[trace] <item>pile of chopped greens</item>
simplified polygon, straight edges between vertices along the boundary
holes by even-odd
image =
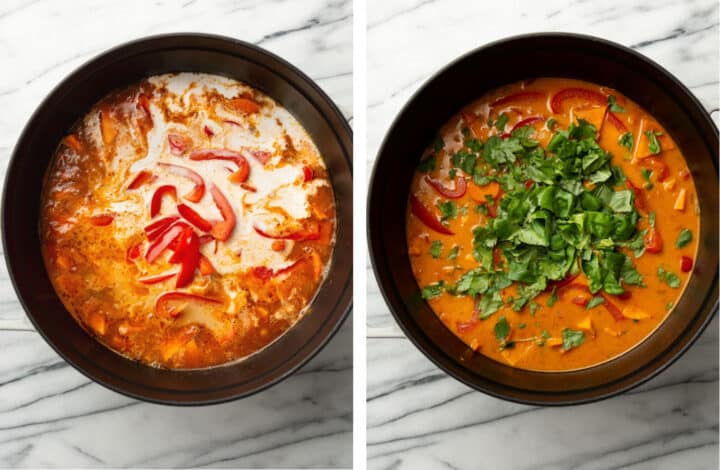
[[[480,296],[477,305],[481,318],[486,318],[496,312],[504,303],[499,291],[516,282],[519,293],[511,300],[513,309],[519,311],[535,297],[547,289],[552,281],[559,281],[582,270],[588,279],[590,292],[619,295],[624,292],[623,285],[645,285],[630,257],[619,250],[627,246],[637,258],[644,253],[644,231],[636,229],[640,216],[635,208],[633,190],[625,188],[625,177],[620,168],[611,166],[611,155],[600,147],[596,140],[597,129],[587,121],[580,120],[567,129],[555,131],[545,151],[531,136],[535,129],[529,126],[517,129],[505,138],[495,135],[482,142],[466,132],[464,147],[452,156],[454,171],[462,171],[472,176],[475,183],[482,186],[496,180],[503,190],[495,218],[488,218],[487,225],[474,228],[473,255],[479,266],[464,273],[455,284],[436,283],[422,289],[423,298],[432,298],[446,292],[455,295]],[[445,219],[454,217],[457,211],[446,208],[442,212]],[[502,253],[501,263],[494,263],[494,249]],[[486,207],[479,205],[477,209],[481,211]]]

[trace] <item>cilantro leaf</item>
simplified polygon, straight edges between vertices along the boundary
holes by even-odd
[[[435,259],[439,258],[441,254],[442,248],[442,242],[438,240],[434,240],[431,244],[430,251],[431,256]]]
[[[604,303],[605,301],[603,297],[599,296],[595,296],[589,300],[586,306],[586,309],[589,310],[595,307]]]
[[[618,143],[626,148],[631,151],[633,147],[633,136],[632,132],[626,132],[619,137]]]
[[[495,123],[495,127],[500,131],[504,131],[506,125],[508,121],[508,115],[504,113],[500,115]]]
[[[440,296],[443,292],[446,284],[442,281],[440,281],[435,283],[427,285],[421,289],[421,294],[422,298],[428,300]]]
[[[610,111],[615,112],[623,112],[626,110],[616,102],[616,97],[613,95],[609,95],[608,98],[608,102]]]
[[[659,154],[662,150],[661,145],[658,140],[657,137],[662,135],[662,133],[651,130],[643,132],[648,140],[648,148],[651,154]]]
[[[585,336],[583,331],[577,330],[573,330],[565,327],[562,331],[562,336],[563,344],[562,349],[567,351],[575,347],[578,347],[584,343]]]
[[[436,165],[436,158],[434,154],[421,161],[418,166],[418,170],[422,172],[427,173],[435,169]]]
[[[686,246],[691,242],[693,237],[692,233],[689,229],[683,228],[680,232],[679,236],[676,242],[676,246],[679,248],[682,248]]]

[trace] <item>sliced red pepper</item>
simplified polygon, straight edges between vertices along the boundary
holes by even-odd
[[[578,272],[574,274],[568,273],[564,279],[560,280],[552,280],[548,281],[546,287],[545,292],[548,292],[555,288],[559,289],[573,282],[580,274],[579,270]]]
[[[429,228],[439,233],[450,235],[454,235],[454,233],[443,225],[427,207],[423,205],[421,201],[414,195],[410,195],[411,212],[417,217]]]
[[[659,158],[655,157],[649,157],[640,160],[639,165],[643,167],[652,169],[656,176],[658,182],[663,182],[669,175],[669,169],[667,165],[664,161]]]
[[[688,180],[690,176],[690,172],[688,170],[682,169],[678,171],[678,175],[682,178],[686,180]]]
[[[497,211],[499,203],[499,201],[504,193],[501,188],[500,190],[496,196],[491,204],[485,203],[486,206],[488,211],[488,215],[492,218],[496,218],[497,216]]]
[[[535,99],[539,99],[545,97],[544,93],[533,91],[525,91],[509,95],[498,99],[491,103],[491,106],[494,107],[500,106],[512,102],[517,101],[521,101]]]
[[[144,228],[144,230],[149,240],[152,241],[165,231],[170,225],[179,220],[179,216],[171,216],[159,219]]]
[[[446,187],[439,181],[432,178],[428,175],[425,176],[425,181],[431,186],[440,194],[445,197],[453,199],[461,198],[466,192],[467,188],[467,184],[466,180],[462,177],[458,175],[455,178],[455,189],[450,189]]]
[[[154,181],[155,177],[151,171],[145,170],[141,170],[135,177],[132,181],[128,186],[128,190],[134,190],[149,182]]]
[[[217,223],[211,228],[211,233],[216,240],[224,241],[229,238],[235,226],[236,221],[232,207],[226,198],[218,188],[214,184],[211,188],[211,195],[223,218],[223,221]]]
[[[632,298],[632,292],[628,290],[624,290],[624,292],[623,293],[616,296],[618,298],[622,300],[630,300],[628,299]]]
[[[663,242],[659,232],[655,227],[649,227],[647,233],[644,238],[645,250],[649,253],[658,253],[662,251],[663,246]]]
[[[577,296],[572,299],[572,303],[583,307],[586,307],[589,302],[589,297],[585,296]]]
[[[693,267],[693,259],[689,257],[685,256],[681,256],[681,271],[686,273],[691,271]]]
[[[565,100],[577,98],[603,105],[607,104],[608,100],[608,97],[596,91],[582,88],[567,88],[559,91],[551,98],[551,108],[554,113],[558,114],[562,112],[562,105]]]
[[[257,189],[253,186],[246,183],[240,183],[241,188],[245,189],[246,191],[253,192],[257,192]]]
[[[202,177],[196,172],[186,167],[178,165],[166,163],[158,163],[159,166],[166,168],[172,173],[190,180],[195,183],[195,187],[187,194],[182,197],[192,202],[199,202],[205,191],[205,185]]]
[[[176,271],[169,272],[138,278],[138,281],[144,284],[153,284],[161,282],[171,278],[178,274],[177,270]]]
[[[149,100],[148,96],[144,94],[140,94],[138,97],[138,101],[137,106],[144,111],[145,114],[151,125],[153,123],[149,105]]]
[[[130,263],[131,263],[136,259],[137,259],[141,252],[141,247],[142,243],[137,243],[135,244],[130,246],[127,251],[126,254],[126,260]]]
[[[516,130],[523,127],[528,126],[535,124],[539,122],[544,122],[545,118],[542,116],[532,116],[522,120],[518,122],[512,127],[510,131],[511,133]]]
[[[253,227],[256,232],[261,236],[266,238],[299,241],[312,240],[316,240],[320,238],[320,228],[319,224],[313,223],[308,229],[307,227],[302,230],[283,234],[271,234],[263,230],[256,226]]]
[[[502,256],[500,248],[496,245],[493,249],[493,269],[498,270],[500,265],[502,261]]]
[[[213,131],[206,125],[204,127],[204,131],[207,136],[210,137],[214,136],[215,135]]]
[[[171,149],[171,153],[175,155],[181,155],[192,145],[192,141],[187,137],[181,134],[170,133],[168,136],[168,142]]]
[[[166,194],[170,195],[175,201],[177,199],[176,190],[175,186],[169,185],[162,185],[157,188],[153,194],[151,201],[150,210],[150,217],[154,218],[160,211],[162,203],[162,197]]]
[[[199,243],[197,235],[192,230],[189,234],[183,233],[185,248],[180,264],[180,270],[177,276],[176,284],[176,288],[181,288],[189,284],[193,279],[195,270],[198,266],[200,256],[199,249]]]
[[[312,168],[306,165],[304,166],[303,167],[303,182],[307,182],[311,181],[314,177],[314,173]]]
[[[533,186],[534,182],[533,180],[526,180],[524,184],[526,190],[528,190]]]
[[[171,317],[175,317],[181,313],[181,309],[177,309],[177,307],[184,307],[188,304],[198,304],[215,305],[223,303],[220,300],[208,297],[176,291],[173,291],[162,294],[157,298],[155,306],[155,313],[160,317],[166,318]],[[180,305],[172,305],[177,302]]]
[[[305,258],[301,258],[284,267],[279,269],[273,273],[273,277],[280,276],[278,275],[284,274],[290,271],[298,265],[303,261],[305,260]]]
[[[203,217],[190,207],[184,204],[179,204],[177,208],[180,215],[193,225],[199,229],[205,232],[209,232],[212,228],[212,224],[205,219]]]
[[[635,205],[637,209],[642,211],[646,210],[646,203],[642,189],[634,185],[630,179],[626,177],[626,184],[627,188],[632,190],[635,194]]]
[[[606,310],[611,314],[616,321],[624,320],[625,317],[623,316],[621,311],[611,300],[606,294],[600,292],[596,295],[600,295],[604,300],[603,305]],[[591,296],[593,295],[587,286],[583,284],[575,283],[564,285],[562,291],[566,290],[575,289],[581,290]],[[559,297],[563,296],[559,288],[557,292]]]
[[[271,157],[272,156],[270,152],[265,151],[253,150],[248,150],[249,153],[257,160],[262,164],[264,165],[268,162]]]
[[[225,149],[201,149],[192,152],[189,157],[190,159],[195,161],[214,160],[232,161],[238,166],[238,170],[230,175],[230,180],[234,182],[241,183],[245,182],[248,178],[250,169],[247,160],[241,153]]]
[[[224,123],[239,127],[243,127],[241,123],[233,120],[229,120],[227,119],[222,121],[224,122]]]
[[[192,227],[187,226],[183,231],[171,244],[169,248],[173,250],[174,252],[169,259],[169,262],[174,264],[181,262],[184,258],[189,247],[190,238],[193,231]]]
[[[112,223],[115,217],[111,214],[98,214],[90,217],[90,224],[97,226],[106,226]]]
[[[215,270],[211,262],[204,255],[200,254],[199,261],[199,270],[202,275],[207,275],[214,274]]]
[[[611,111],[607,111],[607,119],[620,133],[624,133],[628,132],[628,130],[624,123]]]
[[[456,322],[456,327],[459,333],[464,333],[470,331],[476,328],[480,323],[477,317],[477,315],[473,315],[471,319],[467,321],[460,321]]]
[[[145,255],[146,260],[151,263],[159,257],[162,253],[185,229],[187,225],[183,223],[177,223],[168,229],[159,237],[151,243]]]

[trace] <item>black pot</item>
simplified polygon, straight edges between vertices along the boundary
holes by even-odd
[[[2,207],[3,239],[8,270],[19,299],[36,329],[65,360],[91,379],[115,391],[147,401],[178,405],[210,404],[243,397],[267,388],[291,374],[315,355],[338,329],[350,310],[352,298],[352,166],[351,131],[346,121],[330,99],[312,80],[286,61],[256,46],[225,37],[194,34],[178,34],[151,37],[127,43],[98,56],[78,69],[56,87],[34,113],[17,143],[7,170]],[[150,76],[170,72],[201,72],[222,75],[248,83],[275,99],[290,111],[307,130],[324,158],[334,188],[337,213],[336,245],[328,277],[321,287],[306,316],[279,338],[260,352],[241,361],[211,368],[184,371],[152,368],[120,356],[97,341],[83,330],[66,310],[51,285],[41,257],[38,221],[43,177],[58,142],[93,105],[111,91]]]
[[[594,401],[621,393],[649,379],[667,367],[690,346],[710,321],[718,303],[718,130],[697,99],[670,73],[647,58],[625,47],[596,38],[578,35],[547,33],[513,37],[476,49],[447,66],[426,82],[404,107],[388,132],[379,152],[369,188],[367,224],[371,258],[377,279],[386,301],[402,330],[428,358],[453,377],[478,390],[500,398],[528,404],[561,405]],[[501,364],[469,348],[442,323],[418,294],[419,288],[411,270],[405,233],[406,209],[412,176],[422,153],[441,126],[464,106],[493,88],[525,79],[549,76],[581,79],[615,88],[650,112],[673,137],[687,159],[695,181],[702,213],[696,269],[685,292],[673,312],[650,337],[626,354],[600,365],[577,371],[557,373],[526,371]]]

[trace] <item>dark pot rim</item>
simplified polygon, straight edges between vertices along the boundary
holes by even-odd
[[[55,95],[77,82],[79,77],[97,67],[100,62],[122,55],[135,48],[147,46],[154,52],[181,48],[217,51],[233,55],[258,64],[284,80],[315,107],[319,113],[328,120],[335,139],[343,150],[342,159],[346,161],[351,177],[352,173],[352,130],[339,108],[321,87],[300,69],[281,57],[257,45],[227,36],[189,32],[178,32],[145,36],[121,43],[94,56],[75,69],[47,93],[34,110],[17,139],[6,169],[2,198],[2,243],[5,250],[8,245],[6,225],[8,218],[7,207],[9,182],[23,142],[27,139],[33,125]],[[79,364],[65,352],[39,324],[25,299],[21,294],[10,257],[6,253],[4,257],[10,280],[17,298],[35,330],[60,357],[87,378],[109,389],[128,397],[155,404],[179,406],[201,406],[225,403],[254,395],[275,385],[291,376],[316,356],[338,332],[352,310],[352,272],[343,286],[330,286],[340,292],[333,308],[323,313],[326,317],[322,324],[305,343],[314,343],[309,349],[305,347],[288,354],[286,363],[296,359],[296,363],[277,374],[280,365],[264,372],[261,378],[271,377],[260,385],[248,390],[210,398],[174,399],[153,396],[124,388],[124,384],[132,384],[127,379],[96,363],[92,366],[119,384],[98,375]],[[173,390],[172,393],[183,396],[201,395],[211,391],[230,390],[249,381],[221,387],[187,391]],[[241,362],[233,361],[204,369],[171,370],[171,372],[205,371],[234,365]],[[168,392],[164,388],[141,385],[141,390],[149,392]],[[315,98],[309,97],[297,84],[308,87],[316,94]],[[192,46],[193,41],[212,42],[213,46]],[[260,61],[243,56],[248,52],[261,57]],[[255,354],[260,354],[284,335],[282,335]],[[327,278],[317,292],[328,288]],[[232,52],[220,50],[221,46],[233,48]],[[113,350],[103,344],[101,346],[122,357]],[[137,362],[139,367],[150,367]],[[327,112],[320,109],[319,105],[323,106]]]
[[[552,399],[553,392],[536,392],[531,390],[515,388],[477,376],[440,348],[433,341],[415,322],[408,319],[400,312],[407,309],[398,299],[400,295],[392,275],[382,275],[385,270],[389,271],[380,240],[374,244],[373,225],[373,196],[378,190],[378,167],[388,145],[400,122],[405,119],[408,110],[431,84],[469,58],[516,42],[542,39],[567,40],[597,44],[623,56],[623,60],[641,63],[651,68],[678,89],[690,107],[700,111],[698,114],[713,131],[713,136],[705,135],[706,142],[713,142],[717,147],[718,129],[708,112],[688,88],[668,70],[642,54],[622,45],[602,38],[583,34],[556,32],[539,32],[511,36],[496,40],[471,50],[452,60],[426,79],[399,110],[385,134],[374,161],[368,187],[366,221],[366,233],[369,249],[369,256],[379,289],[387,306],[398,325],[405,335],[423,355],[448,375],[475,390],[500,399],[521,404],[543,406],[569,406],[596,402],[624,393],[645,383],[669,367],[691,347],[713,319],[718,309],[718,269],[716,265],[712,287],[706,292],[702,304],[687,331],[691,331],[689,336],[678,335],[675,341],[643,368],[594,388],[583,389],[574,396]],[[557,372],[540,372],[549,375],[561,375]],[[717,178],[718,162],[713,161]],[[645,342],[652,334],[639,343]]]

